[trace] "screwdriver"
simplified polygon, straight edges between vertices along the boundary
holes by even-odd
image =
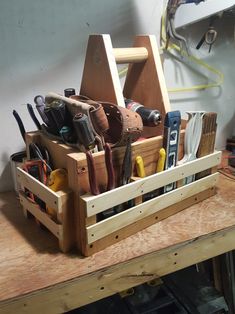
[[[83,145],[86,154],[89,180],[90,190],[93,195],[97,195],[100,194],[99,186],[98,186],[96,173],[95,168],[94,160],[92,154],[90,150],[95,147],[95,139],[88,117],[84,114],[79,113],[74,116],[73,121],[74,127],[78,140],[78,142]],[[109,144],[105,143],[104,147],[105,153],[105,162],[107,175],[108,179],[107,186],[107,190],[113,189],[115,185],[115,177],[113,164],[112,159],[112,152]]]

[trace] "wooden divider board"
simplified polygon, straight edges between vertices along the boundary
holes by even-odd
[[[136,47],[145,47],[148,52],[148,58],[145,63],[137,63],[129,64],[128,71],[126,78],[124,87],[123,92],[124,97],[132,99],[144,105],[145,107],[159,110],[162,116],[163,120],[167,112],[171,110],[169,99],[162,67],[161,61],[155,36],[153,35],[145,35],[141,36],[136,36],[133,46]],[[162,124],[158,127],[144,127],[143,137],[150,137],[162,134]]]
[[[94,100],[106,101],[114,103],[122,107],[125,107],[122,91],[112,45],[111,39],[109,35],[104,34],[102,35],[90,35],[89,37],[85,61],[81,85],[80,92],[81,95],[84,95]]]

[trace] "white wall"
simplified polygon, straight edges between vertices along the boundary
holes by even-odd
[[[117,1],[103,0],[71,0],[67,1],[59,0],[43,0],[39,1],[23,0],[0,0],[0,94],[1,98],[0,103],[1,108],[0,123],[0,191],[9,190],[12,186],[9,163],[9,157],[12,153],[22,150],[24,145],[17,127],[12,115],[12,110],[16,109],[21,115],[27,130],[31,130],[35,128],[28,115],[25,103],[32,102],[36,94],[45,94],[49,91],[62,92],[65,87],[75,87],[79,89],[87,41],[89,34],[100,33],[107,33],[111,35],[114,47],[124,47],[130,45],[135,34],[155,34],[159,39],[160,21],[164,0],[121,0]],[[233,59],[234,53],[234,46],[228,42],[220,41],[210,57],[204,55],[208,62],[213,61],[226,74],[226,82],[219,94],[217,90],[206,91],[192,94],[170,95],[173,108],[187,110],[199,106],[207,110],[213,105],[213,109],[219,109],[226,105],[230,111],[228,115],[219,118],[220,127],[226,135],[231,128],[231,107],[235,108],[232,100],[234,88],[229,75],[233,75],[230,63]],[[168,86],[181,85],[181,81],[174,81],[175,68],[171,62],[167,60],[165,64],[166,77]],[[190,84],[191,76],[185,73],[184,81]],[[226,60],[222,60],[223,53],[226,46]],[[227,114],[225,108],[222,113]]]

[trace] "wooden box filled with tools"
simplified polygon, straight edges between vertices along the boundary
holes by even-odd
[[[209,129],[203,128],[197,156],[187,160],[186,156],[191,148],[185,141],[185,122],[180,130],[173,118],[172,130],[169,134],[170,125],[166,125],[166,115],[171,111],[156,41],[153,36],[137,36],[133,48],[125,48],[113,49],[109,35],[93,35],[89,39],[80,93],[102,104],[109,121],[111,145],[104,145],[105,149],[91,154],[88,148],[82,152],[47,137],[44,133],[40,132],[27,135],[27,149],[31,141],[46,146],[56,167],[66,169],[68,174],[68,184],[73,196],[73,204],[66,207],[65,215],[58,215],[60,224],[66,219],[64,232],[70,233],[69,240],[66,250],[75,245],[83,255],[88,256],[196,203],[215,194],[215,187],[218,177],[215,169],[220,162],[221,152],[214,152],[215,124]],[[153,127],[144,126],[141,135],[142,139],[132,138],[133,134],[129,127],[123,129],[129,122],[127,113],[124,122],[119,118],[111,120],[111,109],[122,112],[121,108],[125,108],[124,97],[135,101],[152,110],[157,109],[162,118],[162,122]],[[129,63],[125,84],[122,92],[116,63]],[[161,148],[165,147],[167,152],[167,144],[178,150],[167,153],[165,170],[160,172],[156,170],[161,160]],[[20,181],[25,183],[25,187],[30,189],[31,185],[37,187],[36,180],[25,174],[22,170],[18,170]],[[55,201],[49,192],[47,187],[40,184],[40,189],[45,192],[37,194],[38,189],[31,191],[47,202]],[[76,104],[78,98],[70,99],[51,93],[46,99],[55,98],[63,100],[72,106]],[[141,174],[135,164],[140,156],[143,162]],[[183,157],[186,162],[172,168]],[[115,138],[111,138],[112,128],[115,128]],[[110,157],[113,164],[113,174],[110,168]],[[63,198],[58,200],[59,204],[64,204]],[[57,212],[61,214],[61,207],[57,207]],[[38,213],[36,217],[44,224]],[[27,209],[26,204],[22,202],[23,208]],[[111,175],[113,183],[109,184]],[[136,132],[140,132],[138,125]],[[66,194],[68,201],[70,194]],[[120,128],[120,121],[123,122]]]

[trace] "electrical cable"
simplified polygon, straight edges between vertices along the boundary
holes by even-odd
[[[218,87],[222,85],[224,81],[224,74],[218,70],[196,57],[188,54],[185,50],[181,49],[178,45],[171,43],[168,46],[166,50],[166,32],[165,25],[166,12],[165,12],[162,17],[161,28],[161,38],[164,44],[161,47],[162,50],[165,50],[169,51],[174,50],[181,53],[181,55],[193,63],[194,63],[203,67],[218,77],[217,81],[207,84],[196,85],[189,87],[173,89],[172,88],[168,89],[169,94],[170,93],[177,92],[186,92],[198,90],[202,90],[215,87]]]

